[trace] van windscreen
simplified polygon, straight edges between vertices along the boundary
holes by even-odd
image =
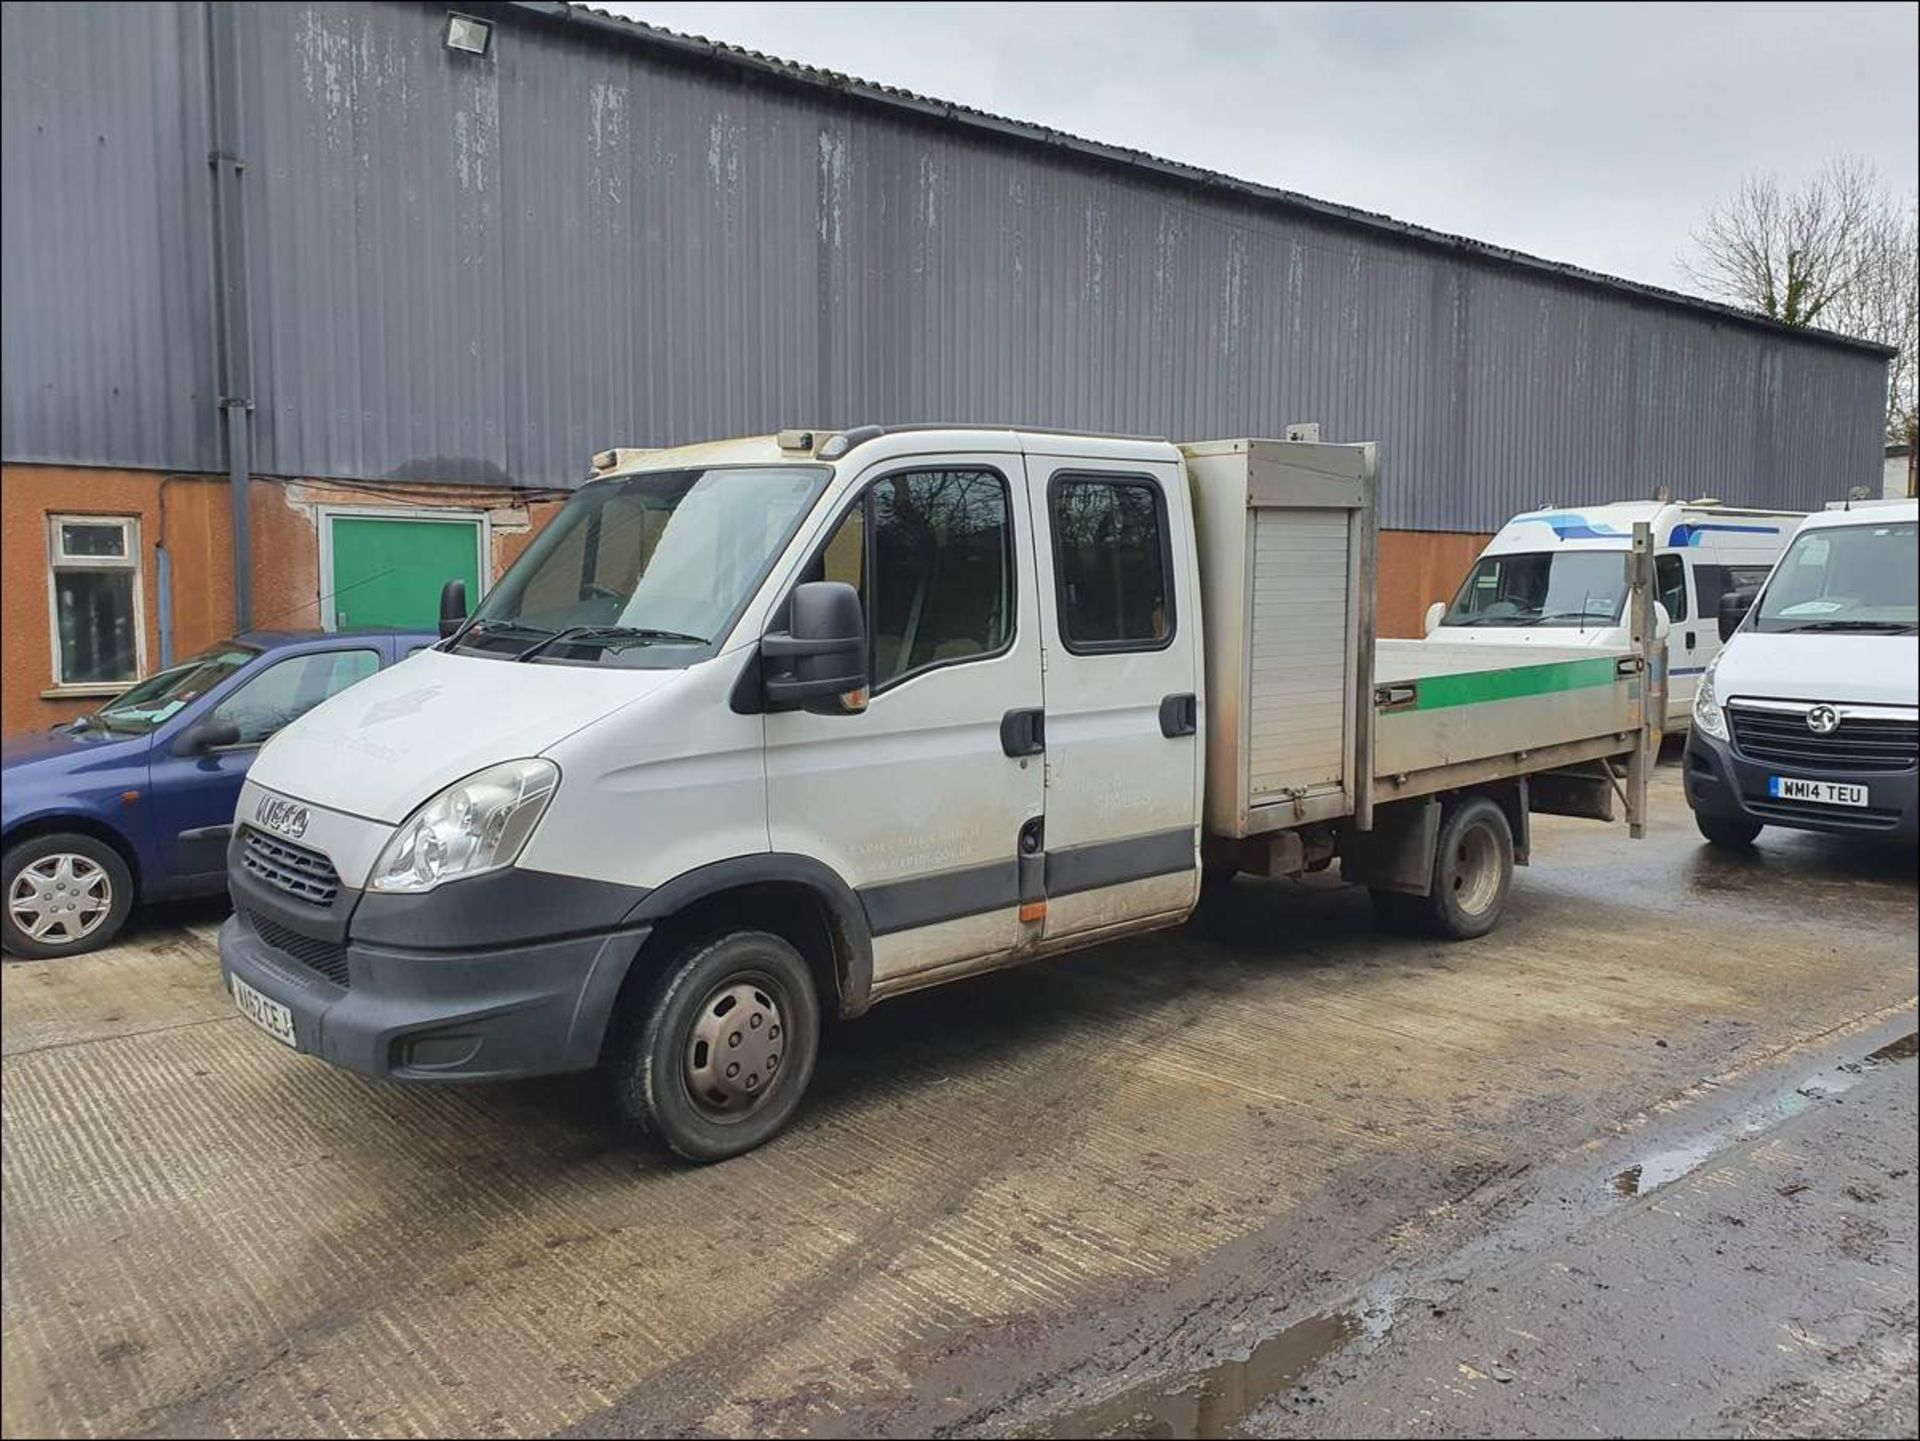
[[[1622,550],[1560,550],[1481,556],[1454,599],[1442,623],[1447,626],[1494,626],[1588,627],[1613,625],[1619,619],[1628,589],[1628,555]]]

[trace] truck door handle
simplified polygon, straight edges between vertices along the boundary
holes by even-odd
[[[1043,753],[1045,748],[1044,710],[1040,708],[1012,709],[1004,713],[1000,726],[1000,738],[1004,755],[1015,758],[1026,757]]]
[[[1193,735],[1197,729],[1197,698],[1193,693],[1169,694],[1161,701],[1159,709],[1159,723],[1162,735],[1169,738]]]
[[[1697,644],[1697,634],[1690,628],[1685,635],[1685,643],[1686,649],[1690,651],[1695,649]]]

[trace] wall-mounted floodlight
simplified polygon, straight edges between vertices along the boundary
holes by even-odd
[[[489,21],[449,12],[444,42],[447,49],[477,56],[485,56],[490,45],[492,25]]]

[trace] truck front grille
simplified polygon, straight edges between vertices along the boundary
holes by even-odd
[[[1787,770],[1886,773],[1913,769],[1920,746],[1920,727],[1914,720],[1844,717],[1836,730],[1823,736],[1810,731],[1806,722],[1806,709],[1795,711],[1762,710],[1733,704],[1727,708],[1735,749],[1750,760]]]
[[[272,948],[316,973],[332,984],[344,988],[350,985],[347,949],[344,945],[304,935],[258,913],[247,912],[246,919],[263,941]]]
[[[330,906],[339,894],[340,880],[330,861],[324,854],[248,827],[245,831],[240,860],[247,872],[263,882],[299,900],[321,907]]]

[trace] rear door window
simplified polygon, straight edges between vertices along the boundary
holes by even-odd
[[[1061,474],[1050,481],[1049,498],[1060,630],[1063,643],[1075,654],[1161,649],[1172,641],[1175,623],[1169,537],[1164,494],[1151,478]]]

